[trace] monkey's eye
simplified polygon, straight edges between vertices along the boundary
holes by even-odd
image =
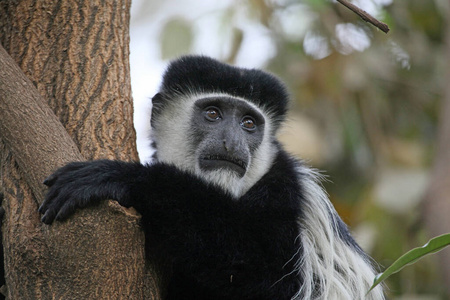
[[[241,120],[240,125],[242,127],[246,130],[250,131],[254,131],[256,128],[256,124],[253,118],[249,117],[250,116],[246,116]]]
[[[222,118],[221,114],[218,108],[214,107],[208,107],[205,111],[204,113],[207,120],[214,121],[216,121]]]

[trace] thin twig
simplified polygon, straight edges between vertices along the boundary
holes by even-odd
[[[388,33],[389,29],[388,25],[382,22],[381,22],[363,10],[351,3],[346,0],[337,0],[338,2],[342,4],[362,18],[363,20],[372,24],[377,27],[381,30],[386,33]]]

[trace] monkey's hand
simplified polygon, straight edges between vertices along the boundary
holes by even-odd
[[[49,187],[47,194],[44,201],[38,210],[43,216],[41,220],[46,224],[50,224],[55,220],[63,220],[75,212],[76,209],[107,199],[121,200],[125,194],[126,184],[121,183],[123,173],[120,162],[107,160],[101,160],[89,162],[73,162],[59,169],[42,182]]]

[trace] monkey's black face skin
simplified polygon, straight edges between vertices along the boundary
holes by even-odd
[[[229,97],[210,97],[195,101],[194,110],[191,121],[191,127],[195,131],[192,135],[195,140],[194,144],[197,145],[196,155],[200,169],[205,172],[226,169],[235,172],[239,177],[243,177],[251,161],[252,156],[263,140],[265,120],[261,113],[247,103],[241,100]]]

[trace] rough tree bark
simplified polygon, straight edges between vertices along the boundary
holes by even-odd
[[[2,227],[7,291],[8,299],[159,299],[159,279],[155,267],[145,263],[143,234],[138,225],[138,215],[111,202],[79,212],[67,222],[47,226],[41,223],[37,209],[45,190],[40,183],[52,171],[72,160],[105,158],[127,160],[138,160],[132,121],[132,104],[129,74],[129,0],[95,1],[12,1],[0,1],[0,42],[20,68],[15,65],[5,51],[0,50],[0,130],[1,188],[6,196],[3,202],[5,213]]]
[[[423,213],[426,224],[431,236],[435,236],[450,232],[450,136],[450,84],[445,84],[443,92],[442,107],[439,122],[439,126],[436,153],[429,186],[424,199],[424,209]],[[442,279],[443,284],[446,288],[448,296],[450,293],[450,249],[448,248],[437,254],[439,259],[439,265],[441,269]],[[447,11],[446,45],[447,65],[446,83],[450,83],[450,22],[448,18],[450,15],[450,11]]]

